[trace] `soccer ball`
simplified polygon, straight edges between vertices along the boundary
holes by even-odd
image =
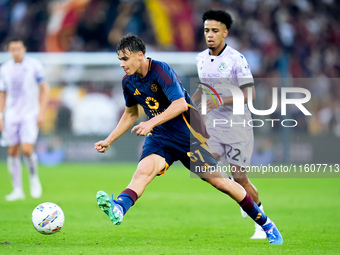
[[[49,202],[45,202],[45,203],[40,204],[33,210],[32,215],[32,222],[35,229],[40,233],[48,235],[49,234],[53,234],[60,231],[64,223],[64,214],[61,208],[57,205],[53,203]]]

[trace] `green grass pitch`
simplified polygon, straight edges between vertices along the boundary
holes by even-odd
[[[339,218],[340,206],[340,179],[252,179],[253,183],[258,187],[265,211],[275,222],[284,237],[283,246],[270,246],[267,240],[250,240],[249,238],[253,233],[253,221],[241,217],[238,205],[227,196],[217,191],[201,180],[190,178],[188,171],[179,164],[174,164],[164,176],[156,178],[147,188],[145,193],[130,210],[120,226],[113,226],[106,215],[97,207],[95,195],[98,190],[103,190],[116,197],[128,184],[134,171],[136,164],[79,164],[64,164],[54,168],[40,167],[40,174],[44,192],[42,198],[36,200],[29,197],[27,175],[25,168],[23,178],[27,200],[12,202],[5,201],[4,196],[11,191],[10,178],[4,162],[0,162],[0,254],[73,254],[224,254],[339,254],[340,222]],[[62,208],[65,214],[65,224],[60,232],[49,236],[42,235],[33,228],[31,221],[31,212],[40,202],[54,202]]]

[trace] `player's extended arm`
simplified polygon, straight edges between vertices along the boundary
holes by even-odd
[[[193,95],[191,97],[192,101],[196,104],[201,100],[201,98],[203,91],[201,89],[197,89]]]
[[[114,142],[128,130],[132,127],[132,126],[137,120],[139,116],[138,109],[138,105],[133,105],[135,106],[127,107],[126,106],[125,111],[116,127],[106,139],[98,142],[95,145],[95,149],[99,152],[103,153],[107,150],[109,149],[110,145]]]
[[[39,128],[42,125],[45,119],[45,114],[49,99],[49,90],[50,92],[49,85],[45,82],[44,82],[40,84],[39,100],[40,110],[39,108],[38,124]]]
[[[6,101],[6,92],[2,91],[0,91],[0,131],[2,131],[3,127],[4,110],[5,109]]]
[[[173,101],[165,111],[158,115],[145,122],[142,122],[132,128],[131,132],[134,132],[136,129],[136,135],[143,136],[147,135],[154,127],[166,122],[176,117],[180,114],[186,111],[187,111],[188,107],[187,103],[183,97]]]
[[[248,89],[251,89],[252,91],[252,99],[254,102],[255,98],[255,90],[254,85],[250,86],[249,86],[242,88],[242,90],[244,97],[244,103],[247,103],[248,101]],[[224,106],[225,105],[233,105],[233,97],[223,97]]]

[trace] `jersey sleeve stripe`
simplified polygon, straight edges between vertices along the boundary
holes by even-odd
[[[175,75],[179,82],[181,83],[181,81],[178,75],[175,73]]]
[[[155,65],[157,66],[154,66],[154,70],[158,73],[166,84],[166,85],[170,86],[168,85],[171,85],[172,81],[170,77],[168,75],[164,70],[164,69],[159,66],[159,65]]]
[[[246,87],[252,86],[255,84],[253,83],[246,83],[248,84],[244,84],[239,87],[242,89]]]
[[[168,86],[172,84],[172,81],[168,74],[166,73],[164,69],[157,64],[155,63],[154,62],[152,66],[153,68],[160,76],[163,80]]]

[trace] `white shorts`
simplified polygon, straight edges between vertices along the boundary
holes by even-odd
[[[227,161],[232,164],[240,166],[250,166],[254,143],[254,137],[252,129],[232,129],[228,131],[223,131],[208,127],[207,130],[210,136],[210,137],[207,143],[212,153],[216,153],[221,156],[218,160],[219,165],[223,165]]]
[[[0,142],[0,145],[5,147],[10,146],[16,145],[24,143],[33,144],[35,144],[37,140],[39,129],[37,123],[37,118],[31,118],[33,119],[28,119],[21,122],[12,122],[4,120],[4,125]]]

